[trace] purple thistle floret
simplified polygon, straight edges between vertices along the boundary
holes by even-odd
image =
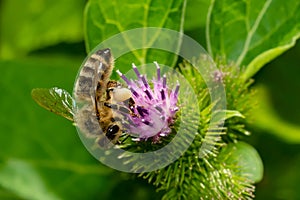
[[[176,112],[180,109],[177,105],[178,101],[179,86],[179,82],[177,80],[177,84],[174,89],[168,88],[166,75],[161,76],[160,68],[157,62],[154,62],[157,68],[157,77],[152,79],[152,83],[153,87],[151,87],[145,75],[140,74],[136,66],[133,64],[133,69],[137,77],[137,81],[130,80],[123,74],[118,70],[117,72],[122,79],[126,82],[128,87],[132,93],[132,97],[134,101],[134,105],[130,107],[131,114],[122,114],[126,119],[124,123],[123,122],[124,127],[129,134],[133,134],[136,138],[137,141],[142,140],[146,140],[151,137],[154,142],[159,141],[159,138],[169,135],[171,131],[170,125],[174,123]]]

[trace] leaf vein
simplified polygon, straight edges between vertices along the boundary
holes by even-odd
[[[250,47],[249,47],[248,51],[252,50],[263,43],[263,42],[267,41],[267,39],[271,37],[271,35],[276,33],[280,28],[286,24],[289,20],[294,19],[294,15],[293,14],[288,18],[287,18],[281,22],[281,23],[274,27],[273,28],[273,29],[266,34],[258,41]],[[297,10],[296,11],[297,13]]]
[[[272,1],[273,0],[269,0],[267,1],[266,1],[260,12],[257,17],[254,23],[254,24],[251,29],[248,33],[246,39],[242,52],[238,58],[237,61],[237,66],[240,66],[248,51],[250,44],[251,41],[253,36],[259,25],[262,19],[270,5]]]
[[[205,32],[206,36],[207,50],[209,54],[213,57],[212,47],[210,35],[210,28],[212,13],[215,2],[215,0],[211,0],[210,6],[209,6],[206,19],[206,28]]]

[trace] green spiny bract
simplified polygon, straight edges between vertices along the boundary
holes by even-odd
[[[188,62],[183,62],[177,69],[192,86],[197,96],[198,104],[194,102],[190,104],[186,105],[185,109],[190,110],[199,109],[200,117],[194,117],[194,112],[190,112],[189,121],[180,123],[188,123],[185,127],[194,127],[190,129],[197,132],[191,132],[188,128],[181,134],[185,134],[185,137],[194,137],[193,142],[180,158],[164,168],[150,172],[144,172],[137,175],[146,179],[156,187],[158,191],[165,191],[163,199],[253,199],[254,187],[249,179],[239,174],[240,166],[225,163],[229,156],[218,154],[227,144],[236,142],[249,133],[245,128],[245,117],[253,105],[250,99],[254,92],[249,87],[252,81],[244,83],[240,78],[240,72],[238,67],[231,65],[218,64],[218,71],[212,72],[213,79],[222,83],[226,91],[227,109],[232,114],[226,115],[225,125],[216,131],[210,131],[208,130],[213,108],[216,102],[211,102],[209,91],[203,79]],[[153,151],[161,148],[172,140],[177,131],[179,125],[176,121],[172,128],[172,132],[168,137],[164,138],[158,143],[154,144],[150,141],[137,142],[128,142],[122,147],[132,152],[142,152]],[[209,144],[206,149],[202,147],[204,143]],[[186,98],[190,98],[187,94]],[[178,115],[183,111],[181,110]]]

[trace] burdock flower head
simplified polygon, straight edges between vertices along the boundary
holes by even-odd
[[[123,125],[127,132],[135,136],[136,140],[146,140],[150,138],[155,142],[159,140],[159,138],[169,135],[171,131],[170,127],[174,122],[175,117],[176,113],[179,109],[177,105],[178,101],[179,85],[179,81],[174,89],[170,89],[167,84],[167,80],[166,75],[161,76],[160,68],[157,62],[154,62],[157,68],[157,77],[152,79],[152,82],[148,82],[146,76],[141,74],[140,73],[135,65],[133,63],[133,69],[137,77],[137,80],[130,80],[123,74],[118,70],[117,72],[121,78],[125,81],[129,89],[131,90],[133,103],[129,107],[132,113],[128,114],[122,113],[126,120],[124,120]]]

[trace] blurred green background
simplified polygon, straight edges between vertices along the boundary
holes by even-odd
[[[116,172],[102,165],[89,154],[81,143],[76,131],[70,122],[47,111],[38,106],[31,98],[30,93],[32,88],[58,86],[71,92],[77,71],[86,55],[83,34],[83,12],[86,1],[75,0],[0,0],[0,65],[1,69],[0,86],[1,91],[0,106],[0,199],[159,199],[161,193],[155,193],[154,188],[143,180],[134,180],[127,174]],[[253,101],[258,101],[261,106],[254,110],[252,120],[253,124],[249,127],[252,132],[249,142],[256,147],[264,162],[265,172],[263,181],[257,185],[256,199],[300,199],[300,149],[300,89],[300,69],[299,65],[300,49],[300,41],[297,45],[267,65],[254,77],[256,81],[253,87],[259,88],[258,97]],[[203,11],[199,19],[190,17],[187,9],[185,33],[198,41],[205,47],[205,18],[208,5],[201,1],[199,10]],[[191,23],[190,20],[199,20],[199,23]]]

